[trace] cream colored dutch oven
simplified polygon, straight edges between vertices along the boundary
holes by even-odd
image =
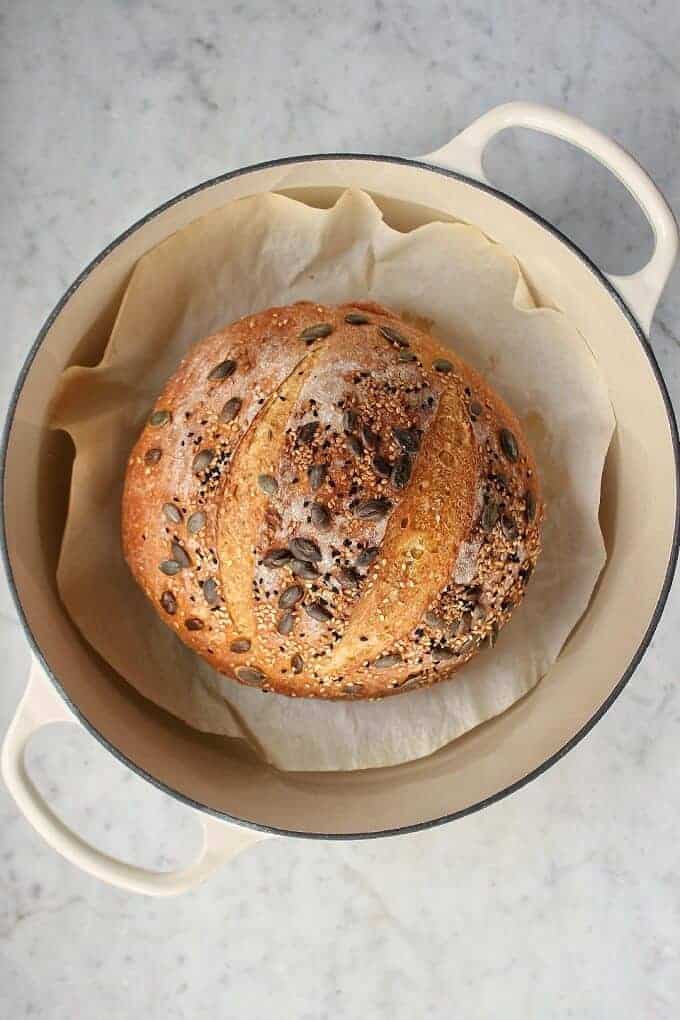
[[[108,882],[147,894],[168,895],[190,888],[241,849],[271,834],[347,839],[394,834],[453,820],[509,794],[553,764],[591,728],[622,690],[650,640],[666,598],[677,553],[678,438],[669,399],[646,338],[653,312],[676,256],[678,232],[667,203],[643,170],[616,144],[579,121],[543,106],[513,103],[488,112],[447,145],[420,160],[339,154],[286,159],[239,170],[206,182],[155,210],[110,245],[79,277],[53,311],[30,352],[15,391],[4,438],[4,554],[10,585],[35,658],[28,686],[4,741],[2,767],[5,782],[23,814],[51,845],[84,870]],[[540,302],[563,309],[587,339],[606,378],[618,425],[606,466],[601,513],[609,559],[589,609],[553,669],[532,694],[498,718],[425,760],[364,773],[284,774],[269,767],[237,745],[199,734],[143,700],[115,675],[82,640],[59,601],[55,573],[68,492],[71,449],[63,436],[48,429],[50,398],[62,370],[71,363],[95,364],[102,352],[130,272],[140,256],[187,223],[233,199],[281,188],[314,204],[327,204],[347,185],[372,192],[394,225],[406,229],[436,217],[468,220],[517,255]],[[23,754],[32,733],[58,719],[79,722],[127,766],[196,811],[205,831],[200,857],[186,870],[165,874],[147,872],[104,855],[71,832],[46,806],[26,774]],[[640,272],[626,277],[606,277],[573,245],[540,218],[486,183],[481,164],[483,149],[498,131],[518,124],[570,141],[603,162],[624,184],[640,204],[655,232],[654,256]]]

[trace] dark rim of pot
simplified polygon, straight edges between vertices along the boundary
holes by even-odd
[[[369,839],[418,831],[441,825],[476,812],[510,795],[541,775],[560,760],[585,737],[615,701],[632,676],[649,644],[665,607],[677,562],[680,537],[680,454],[677,425],[669,394],[651,346],[638,322],[612,284],[587,255],[558,229],[519,201],[492,187],[460,173],[419,160],[402,157],[355,153],[330,153],[286,157],[239,168],[203,182],[177,195],[144,216],[116,238],[81,272],[56,305],[42,327],[25,360],[11,398],[0,447],[0,482],[3,511],[0,515],[0,545],[5,568],[16,609],[30,645],[48,677],[84,728],[121,762],[163,792],[198,811],[241,826],[274,834],[314,839],[339,840]],[[17,404],[26,378],[34,359],[53,323],[71,297],[99,264],[133,233],[170,207],[203,190],[252,172],[298,163],[330,160],[360,160],[407,166],[452,178],[491,195],[529,217],[561,241],[582,261],[617,304],[629,322],[649,362],[665,406],[674,454],[676,497],[674,534],[662,588],[649,624],[634,655],[619,682],[598,709],[573,737],[539,766],[520,779],[486,798],[455,812],[409,825],[376,831],[345,833],[323,833],[300,831],[261,824],[211,808],[175,790],[133,762],[97,730],[68,696],[37,643],[25,615],[14,580],[8,549],[4,509],[6,457]]]

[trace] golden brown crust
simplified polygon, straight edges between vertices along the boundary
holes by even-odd
[[[374,698],[443,680],[494,639],[520,599],[539,553],[543,509],[534,460],[515,416],[474,371],[424,333],[377,305],[363,302],[332,307],[303,302],[246,317],[193,347],[161,394],[129,459],[123,499],[123,548],[133,574],[167,624],[217,670],[243,683],[297,697]]]

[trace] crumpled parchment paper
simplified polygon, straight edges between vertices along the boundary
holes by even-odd
[[[55,408],[54,425],[69,431],[76,448],[69,510],[58,571],[58,585],[64,604],[86,639],[136,690],[197,729],[246,739],[273,765],[284,770],[349,770],[391,765],[426,756],[524,697],[547,672],[587,605],[606,556],[598,522],[601,474],[615,423],[604,381],[584,339],[559,311],[535,307],[516,260],[470,224],[433,222],[405,234],[386,226],[373,199],[359,191],[346,191],[331,209],[321,210],[273,193],[238,200],[190,224],[145,255],[135,268],[101,364],[67,369]],[[519,415],[537,457],[547,506],[542,556],[524,599],[492,650],[479,655],[449,681],[374,703],[336,703],[291,699],[239,686],[219,675],[190,651],[167,629],[129,574],[120,544],[120,504],[126,459],[155,397],[192,343],[245,314],[303,298],[329,303],[372,298],[429,329],[485,375]]]

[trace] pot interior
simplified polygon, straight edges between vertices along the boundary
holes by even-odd
[[[142,222],[98,260],[48,323],[19,393],[7,446],[4,506],[8,560],[25,621],[46,664],[83,721],[135,767],[173,793],[206,808],[258,825],[312,834],[366,834],[422,824],[469,809],[513,786],[552,758],[590,722],[621,684],[645,639],[663,591],[675,538],[676,471],[671,423],[654,370],[629,316],[583,257],[539,221],[496,194],[464,180],[406,163],[364,158],[314,159],[261,167],[211,183]],[[618,425],[604,472],[601,518],[609,558],[589,609],[550,673],[531,694],[502,715],[426,759],[392,768],[355,773],[281,773],[267,766],[238,742],[197,733],[146,701],[119,678],[82,639],[60,603],[56,585],[56,566],[67,506],[73,450],[69,437],[47,429],[51,398],[58,375],[68,364],[96,364],[105,346],[124,288],[136,261],[146,251],[195,218],[237,197],[275,189],[316,205],[328,206],[345,186],[360,186],[371,193],[392,225],[403,231],[434,219],[461,219],[475,224],[515,253],[539,302],[562,309],[584,334],[607,380]]]

